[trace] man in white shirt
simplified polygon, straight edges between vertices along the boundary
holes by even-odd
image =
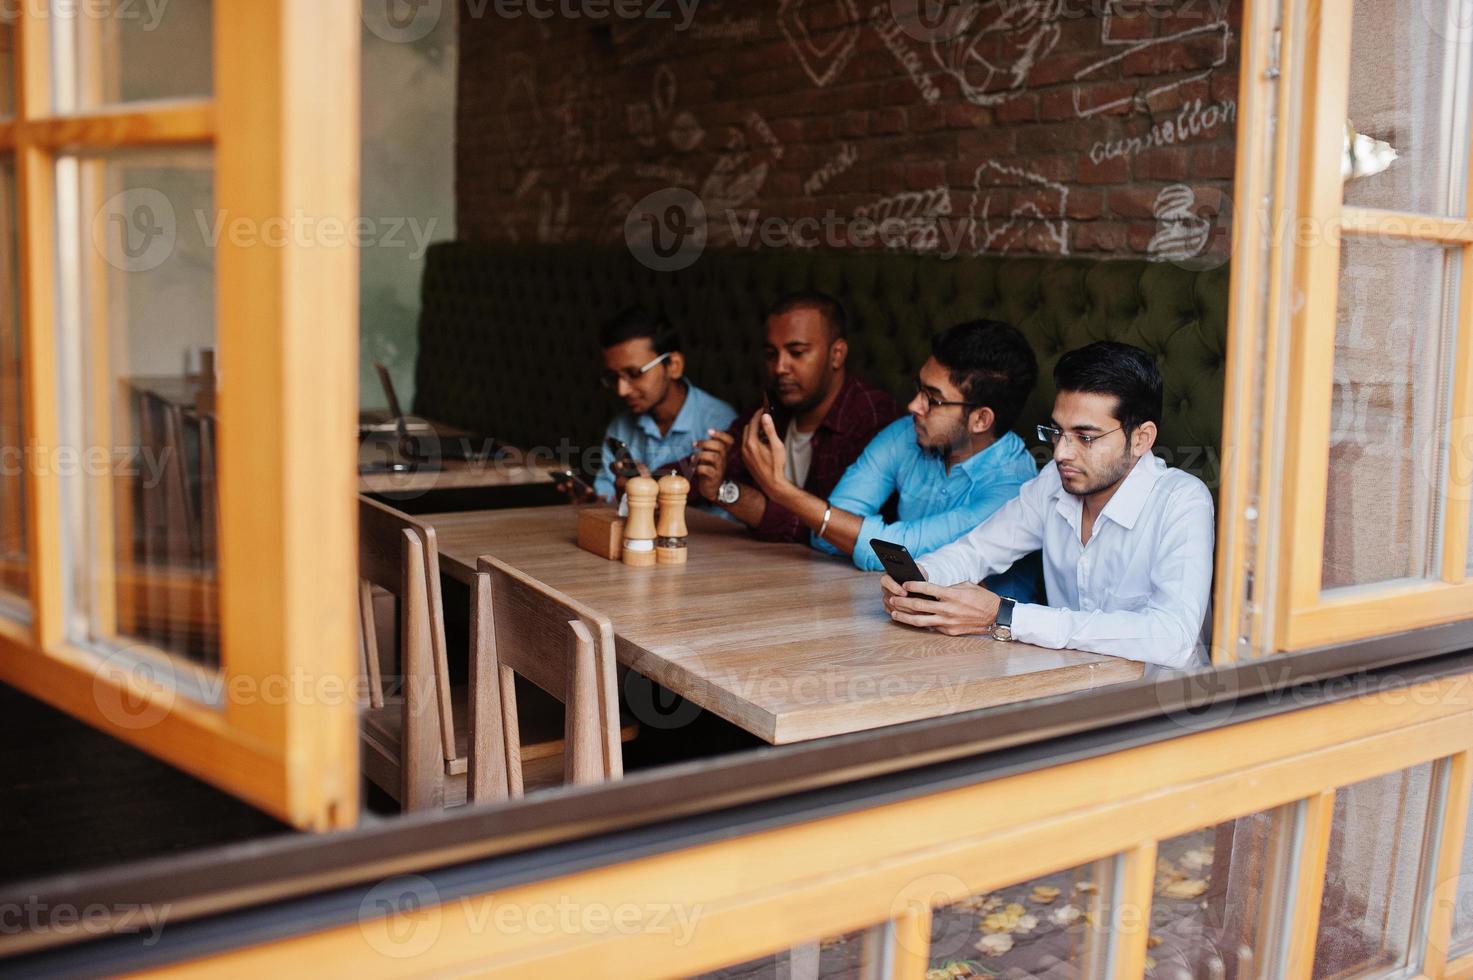
[[[895,621],[952,635],[985,634],[1051,648],[1066,648],[1118,656],[1165,668],[1182,669],[1205,665],[1207,617],[1213,572],[1214,510],[1209,490],[1197,477],[1167,466],[1152,453],[1162,411],[1162,379],[1151,356],[1125,343],[1099,342],[1062,356],[1054,371],[1058,391],[1050,424],[1039,426],[1039,437],[1054,444],[1053,461],[987,520],[965,536],[918,561],[927,582],[898,584],[887,575],[882,579],[883,603]],[[974,584],[1041,547],[1049,605],[1016,604]]]

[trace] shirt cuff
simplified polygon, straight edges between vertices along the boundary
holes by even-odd
[[[1037,646],[1054,649],[1062,649],[1063,643],[1060,634],[1068,611],[1038,604],[1026,604],[1018,603],[1014,606],[1010,631],[1015,640]]]
[[[754,532],[762,540],[803,542],[808,531],[793,513],[768,497],[762,519]]]
[[[870,545],[870,541],[882,533],[884,526],[883,518],[879,515],[870,515],[864,518],[853,550],[852,559],[855,566],[863,571],[878,571],[884,568],[879,561]]]

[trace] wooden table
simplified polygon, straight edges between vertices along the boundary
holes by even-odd
[[[605,560],[576,547],[576,508],[548,507],[433,515],[419,518],[436,527],[443,570],[472,584],[479,555],[493,555],[608,616],[616,632],[616,655],[622,664],[771,743],[780,745],[1139,679],[1141,664],[1106,656],[1045,649],[981,637],[949,637],[892,622],[881,606],[878,577],[800,546],[756,542],[739,526],[701,512],[689,512],[689,564],[638,569]]]
[[[500,448],[490,459],[477,461],[441,460],[437,467],[399,472],[377,471],[364,468],[376,464],[382,464],[395,458],[392,441],[369,439],[361,442],[359,448],[359,492],[387,494],[418,494],[434,490],[462,489],[551,484],[554,480],[548,467],[535,465],[519,450],[511,447]]]

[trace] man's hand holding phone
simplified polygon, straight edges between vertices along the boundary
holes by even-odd
[[[968,583],[952,586],[941,586],[928,582],[911,582],[901,586],[887,574],[882,580],[885,607],[894,621],[919,628],[930,628],[948,636],[990,634],[996,620],[1000,602],[997,595],[978,585]]]

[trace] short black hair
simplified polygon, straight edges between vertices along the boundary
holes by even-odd
[[[657,354],[668,354],[681,350],[679,334],[663,316],[638,306],[625,309],[601,326],[598,332],[598,341],[600,348],[605,350],[634,339],[647,338]]]
[[[1113,395],[1119,400],[1114,415],[1128,433],[1148,421],[1160,425],[1163,409],[1163,380],[1153,356],[1138,347],[1113,341],[1100,341],[1064,354],[1054,367],[1054,379],[1058,390]]]
[[[802,290],[788,293],[779,298],[767,311],[765,319],[783,315],[801,309],[809,309],[817,311],[830,333],[830,341],[846,338],[848,333],[849,321],[848,313],[841,301],[828,294],[814,290]]]
[[[1018,330],[1003,321],[981,319],[955,325],[933,335],[932,349],[935,359],[948,370],[952,382],[972,408],[989,407],[996,417],[991,431],[1001,435],[1013,426],[1037,380],[1038,370],[1036,358],[1028,342]]]

